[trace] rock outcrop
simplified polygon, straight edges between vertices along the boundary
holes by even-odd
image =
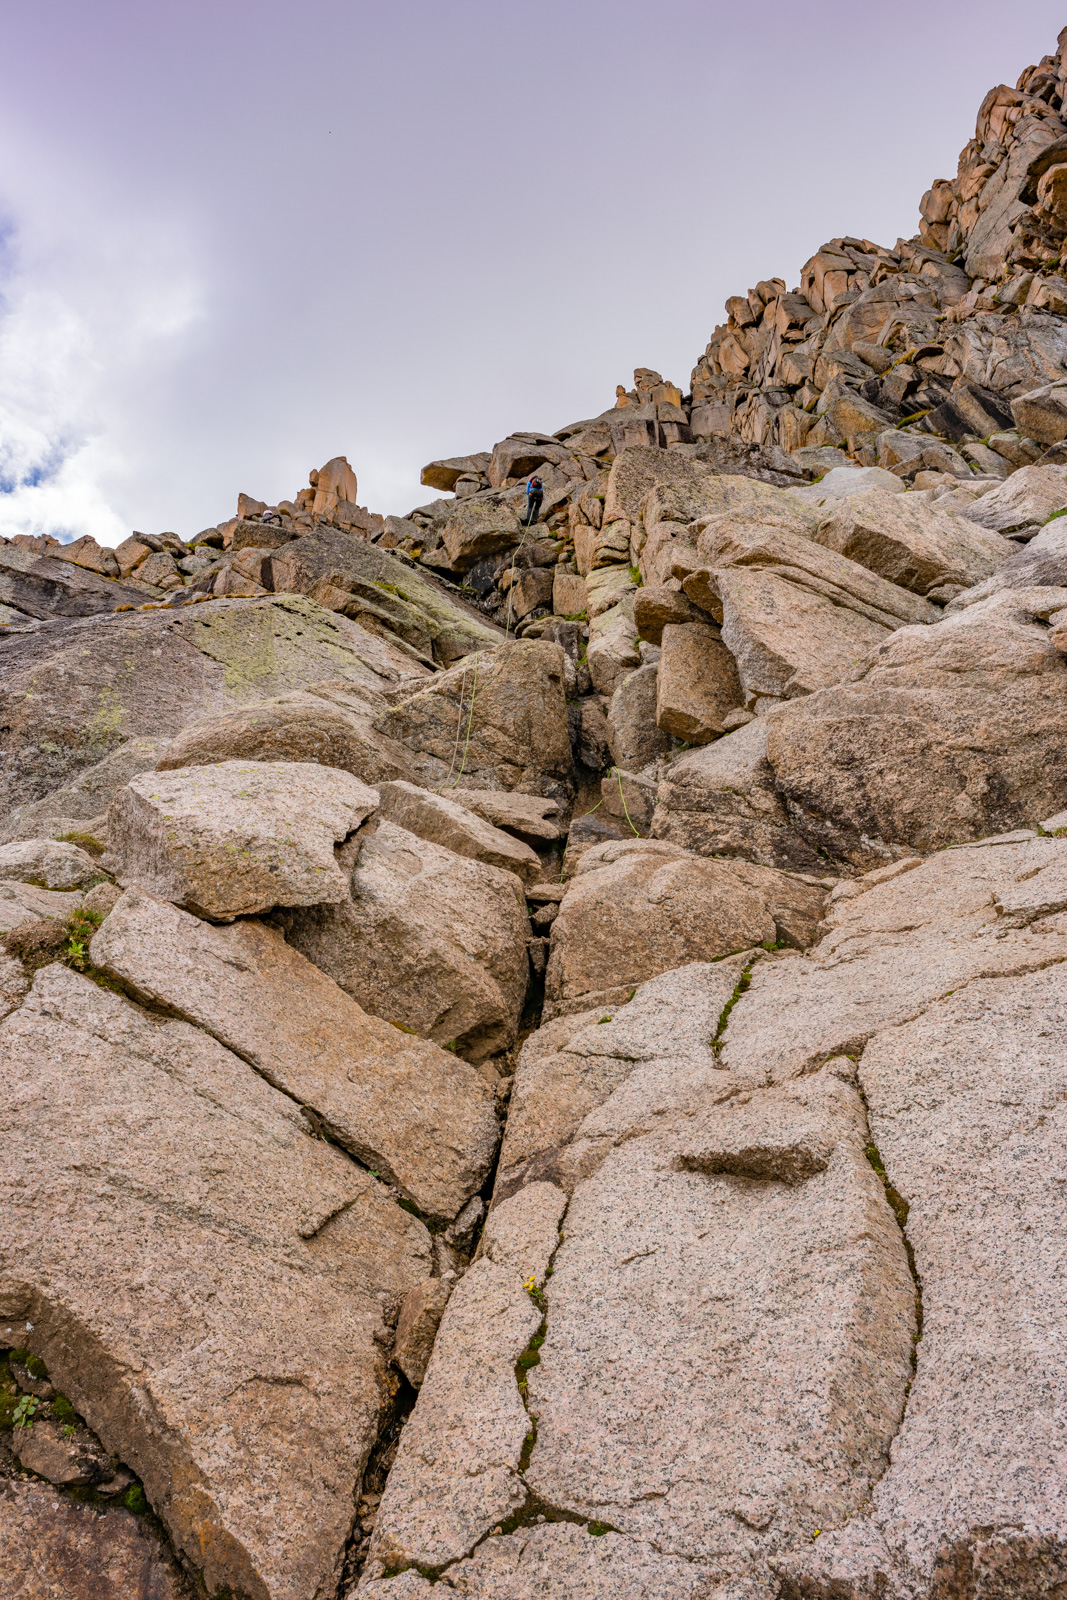
[[[844,235],[815,252],[794,291],[774,277],[731,299],[686,391],[645,367],[601,415],[428,464],[421,481],[439,497],[396,517],[360,508],[352,465],[336,455],[289,501],[238,495],[236,514],[190,537],[134,532],[116,548],[22,536],[0,546],[0,1588],[30,1600],[432,1600],[1048,1600],[1067,1592],[1063,1113],[1067,1097],[1067,317],[1067,29],[1055,54],[986,97],[957,174],[923,196],[919,236],[889,248]],[[526,525],[525,482],[536,471],[544,487],[538,522]]]

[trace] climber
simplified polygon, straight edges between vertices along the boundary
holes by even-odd
[[[526,489],[527,514],[525,521],[525,526],[529,527],[537,522],[543,498],[543,482],[537,475],[532,475],[528,481]]]

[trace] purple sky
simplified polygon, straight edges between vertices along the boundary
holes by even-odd
[[[934,177],[952,175],[984,92],[1054,48],[1063,8],[1036,0],[1005,10],[993,1],[726,5],[688,0],[530,0],[526,2],[190,0],[179,6],[121,0],[0,0],[0,531],[90,532],[112,544],[134,527],[190,534],[233,513],[239,489],[272,500],[295,493],[313,465],[345,452],[358,471],[361,502],[399,513],[428,498],[418,471],[431,457],[488,448],[512,429],[552,429],[605,408],[636,365],[653,366],[684,386],[728,295],[776,273],[795,285],[800,264],[828,237],[849,232],[887,243],[916,231],[918,199]]]

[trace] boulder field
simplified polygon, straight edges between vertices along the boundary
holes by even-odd
[[[21,1600],[920,1600],[1050,1600],[1067,1595],[1067,520],[1067,29],[1055,53],[986,97],[957,172],[923,196],[919,234],[890,248],[846,235],[819,248],[793,290],[774,278],[730,299],[685,391],[644,367],[601,415],[427,465],[421,480],[437,497],[399,517],[361,508],[353,468],[338,456],[278,505],[240,494],[235,515],[190,537],[134,532],[116,549],[21,536],[0,545],[0,1596]],[[545,486],[539,522],[524,523],[525,478]]]

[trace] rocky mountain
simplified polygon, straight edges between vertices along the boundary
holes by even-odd
[[[1067,337],[1067,29],[1056,54],[986,96],[957,174],[923,196],[919,235],[890,249],[845,235],[819,248],[793,290],[774,278],[730,299],[686,392],[645,368],[602,415],[425,467],[431,500],[402,517],[368,513],[342,456],[277,506],[241,494],[236,515],[190,538],[135,532],[116,549],[22,537],[0,544],[0,1594],[21,1600],[543,1600],[1048,1600],[1067,1593],[1067,1316],[1062,1259],[1067,1210]],[[539,521],[525,520],[526,481],[545,486]]]

